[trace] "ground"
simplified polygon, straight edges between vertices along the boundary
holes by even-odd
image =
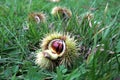
[[[120,5],[119,7],[120,2],[117,0],[62,0],[59,2],[55,3],[48,0],[0,0],[0,55],[0,80],[44,80],[44,79],[48,80],[52,79],[53,80],[119,80],[120,78]],[[68,69],[63,65],[59,66],[53,71],[45,70],[40,68],[34,63],[35,57],[34,59],[35,51],[39,49],[40,49],[40,45],[41,41],[45,34],[55,32],[55,31],[62,32],[66,33],[67,32],[74,36],[77,41],[78,50],[79,50],[78,54],[80,55],[78,60],[76,61],[76,65],[74,65],[72,69]],[[52,8],[56,6],[58,6],[65,7],[71,10],[72,14],[71,18],[65,22],[61,19],[55,18],[51,13]],[[46,14],[46,22],[44,23],[36,24],[38,23],[28,21],[28,17],[30,13],[34,13],[35,12],[41,12]]]

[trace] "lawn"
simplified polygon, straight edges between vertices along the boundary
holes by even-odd
[[[51,2],[48,0],[0,0],[0,56],[0,80],[120,80],[120,1],[118,0],[62,0],[59,2],[53,3],[55,2]],[[35,62],[35,51],[41,49],[40,44],[45,35],[53,32],[58,32],[69,33],[73,36],[74,36],[77,41],[77,45],[79,57],[75,64],[71,69],[67,68],[63,65],[61,65],[52,70],[43,69],[36,65]],[[55,18],[51,13],[52,8],[56,6],[58,6],[65,7],[71,10],[72,14],[71,18],[64,22],[65,21],[60,18]],[[38,24],[34,22],[28,20],[29,14],[36,12],[40,12],[45,13],[46,18],[46,22]]]

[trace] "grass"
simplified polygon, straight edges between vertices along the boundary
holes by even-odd
[[[58,3],[53,3],[43,0],[0,0],[0,55],[0,80],[41,80],[45,79],[60,80],[115,80],[120,79],[120,10],[119,1],[117,0],[63,0]],[[67,32],[68,32],[75,36],[76,40],[78,41],[77,44],[81,54],[79,59],[74,68],[70,70],[64,67],[64,65],[59,66],[53,71],[44,70],[39,68],[34,62],[34,51],[40,48],[38,44],[45,34],[52,31]],[[51,14],[51,9],[57,5],[64,6],[70,9],[73,13],[72,17],[69,21],[68,25],[66,25],[66,29],[64,31],[64,28],[61,22],[61,20],[56,20]],[[47,16],[47,23],[45,24],[35,24],[27,22],[26,23],[27,19],[29,13],[34,12],[39,12],[43,11]],[[90,9],[96,9],[91,11],[92,14],[94,14],[94,18],[91,19],[91,22],[92,26],[89,25],[89,20],[82,18],[85,13],[90,11]],[[53,22],[55,23],[53,27],[49,29],[49,25]],[[77,15],[82,21],[81,23],[78,23],[79,19],[76,18]],[[28,26],[29,24],[29,29],[25,31],[24,27]],[[97,48],[96,49],[97,44],[102,45]],[[88,56],[86,60],[85,58],[86,54]]]

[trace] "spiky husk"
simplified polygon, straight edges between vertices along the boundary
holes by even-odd
[[[73,62],[74,64],[75,59],[79,58],[78,57],[76,43],[76,39],[75,41],[73,36],[72,38],[69,34],[65,35],[57,32],[51,34],[47,34],[45,38],[43,38],[42,42],[41,47],[43,51],[49,48],[48,47],[48,46],[51,41],[55,39],[60,39],[65,38],[64,42],[65,41],[66,48],[64,53],[60,59],[57,64],[59,64],[57,65],[63,64],[67,67],[72,67]],[[55,62],[54,60],[53,63]]]
[[[64,55],[60,63],[61,64],[63,64],[67,67],[72,67],[73,64],[78,57],[77,48],[76,44],[76,40],[74,40],[74,37],[70,37],[69,33],[68,35],[67,33],[65,42],[66,44],[66,50]]]
[[[38,52],[36,56],[36,58],[35,63],[39,66],[41,67],[39,68],[49,69],[53,69],[53,66],[52,61],[44,57],[43,53],[42,52]]]
[[[53,8],[51,12],[51,14],[55,16],[59,16],[61,18],[70,18],[72,15],[72,13],[69,9],[58,6],[57,6]]]
[[[40,12],[39,13],[35,12],[34,13],[30,13],[28,16],[28,20],[30,21],[34,21],[38,23],[42,22],[45,23],[46,22],[46,18],[45,14],[44,14]]]

